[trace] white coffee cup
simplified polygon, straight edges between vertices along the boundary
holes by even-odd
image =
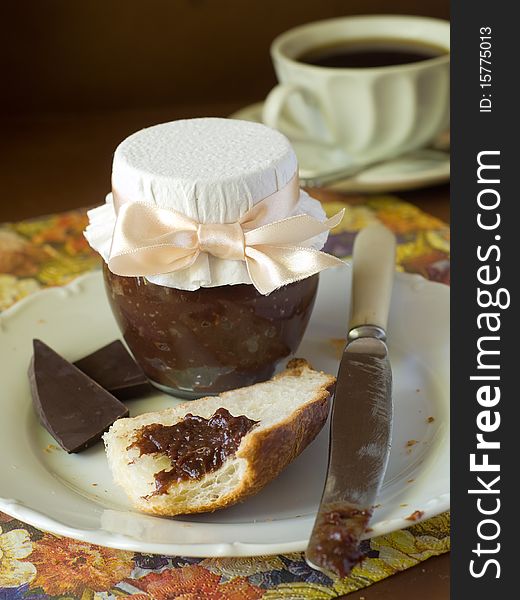
[[[272,43],[271,54],[279,83],[269,94],[263,107],[263,120],[267,125],[280,130],[293,140],[341,150],[355,163],[364,164],[389,158],[425,146],[449,126],[449,101],[450,27],[448,21],[424,17],[393,15],[375,15],[337,18],[299,26],[280,35]],[[401,65],[364,68],[341,68],[317,66],[301,62],[297,59],[310,50],[346,41],[374,40],[375,39],[420,42],[445,49],[446,53],[421,61]]]

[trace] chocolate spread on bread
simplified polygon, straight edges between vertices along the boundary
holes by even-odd
[[[259,422],[249,419],[244,415],[233,417],[226,408],[220,408],[208,419],[188,413],[180,422],[170,426],[159,424],[147,425],[138,430],[136,439],[130,447],[138,447],[140,455],[162,453],[169,457],[172,467],[168,470],[163,470],[155,474],[156,494],[166,493],[171,483],[192,479],[200,479],[206,474],[219,469],[227,458],[235,454],[243,437]]]

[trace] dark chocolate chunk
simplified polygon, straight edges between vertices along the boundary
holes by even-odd
[[[34,407],[42,424],[60,445],[65,450],[70,453],[85,449],[100,439],[103,433],[119,418],[128,416],[128,410],[119,400],[41,341],[33,340],[34,353],[29,369],[29,376]]]
[[[79,369],[120,400],[127,400],[145,394],[152,389],[146,377],[120,340],[116,340],[93,353],[73,363]]]

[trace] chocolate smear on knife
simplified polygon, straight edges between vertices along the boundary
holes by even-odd
[[[368,523],[372,515],[372,509],[361,509],[346,502],[338,502],[327,506],[318,515],[313,535],[307,552],[314,565],[324,571],[340,577],[346,577],[353,568],[366,557],[359,547],[361,537],[367,530]]]
[[[28,371],[34,407],[42,424],[64,450],[70,453],[78,452],[87,448],[100,439],[102,435],[117,419],[128,416],[128,409],[111,394],[40,340],[36,339],[33,342],[34,353]]]
[[[121,400],[126,400],[147,394],[152,388],[145,375],[120,340],[116,340],[91,354],[73,363],[80,370],[117,398]]]

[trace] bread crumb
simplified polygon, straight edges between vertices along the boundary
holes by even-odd
[[[98,485],[99,484],[95,483],[90,484],[95,487],[98,486]]]
[[[336,355],[339,359],[342,355],[343,351],[346,344],[346,339],[344,338],[329,338],[329,343],[333,348]]]
[[[419,443],[418,440],[411,439],[406,442],[405,446],[407,454],[410,454],[412,450],[412,447]]]
[[[424,511],[417,510],[407,517],[406,516],[406,520],[412,521],[416,521],[420,519],[421,519],[424,514]]]
[[[400,507],[407,507],[408,505],[407,503],[404,503],[400,504]]]
[[[426,419],[427,423],[431,423],[435,421],[435,418],[432,416],[430,416]]]
[[[411,483],[415,481],[415,480],[416,479],[412,478],[408,480],[407,479],[407,483]]]
[[[55,450],[59,450],[59,448],[55,445],[51,443],[52,444],[48,444],[48,446],[44,448],[44,450],[46,453],[50,453],[54,451]]]

